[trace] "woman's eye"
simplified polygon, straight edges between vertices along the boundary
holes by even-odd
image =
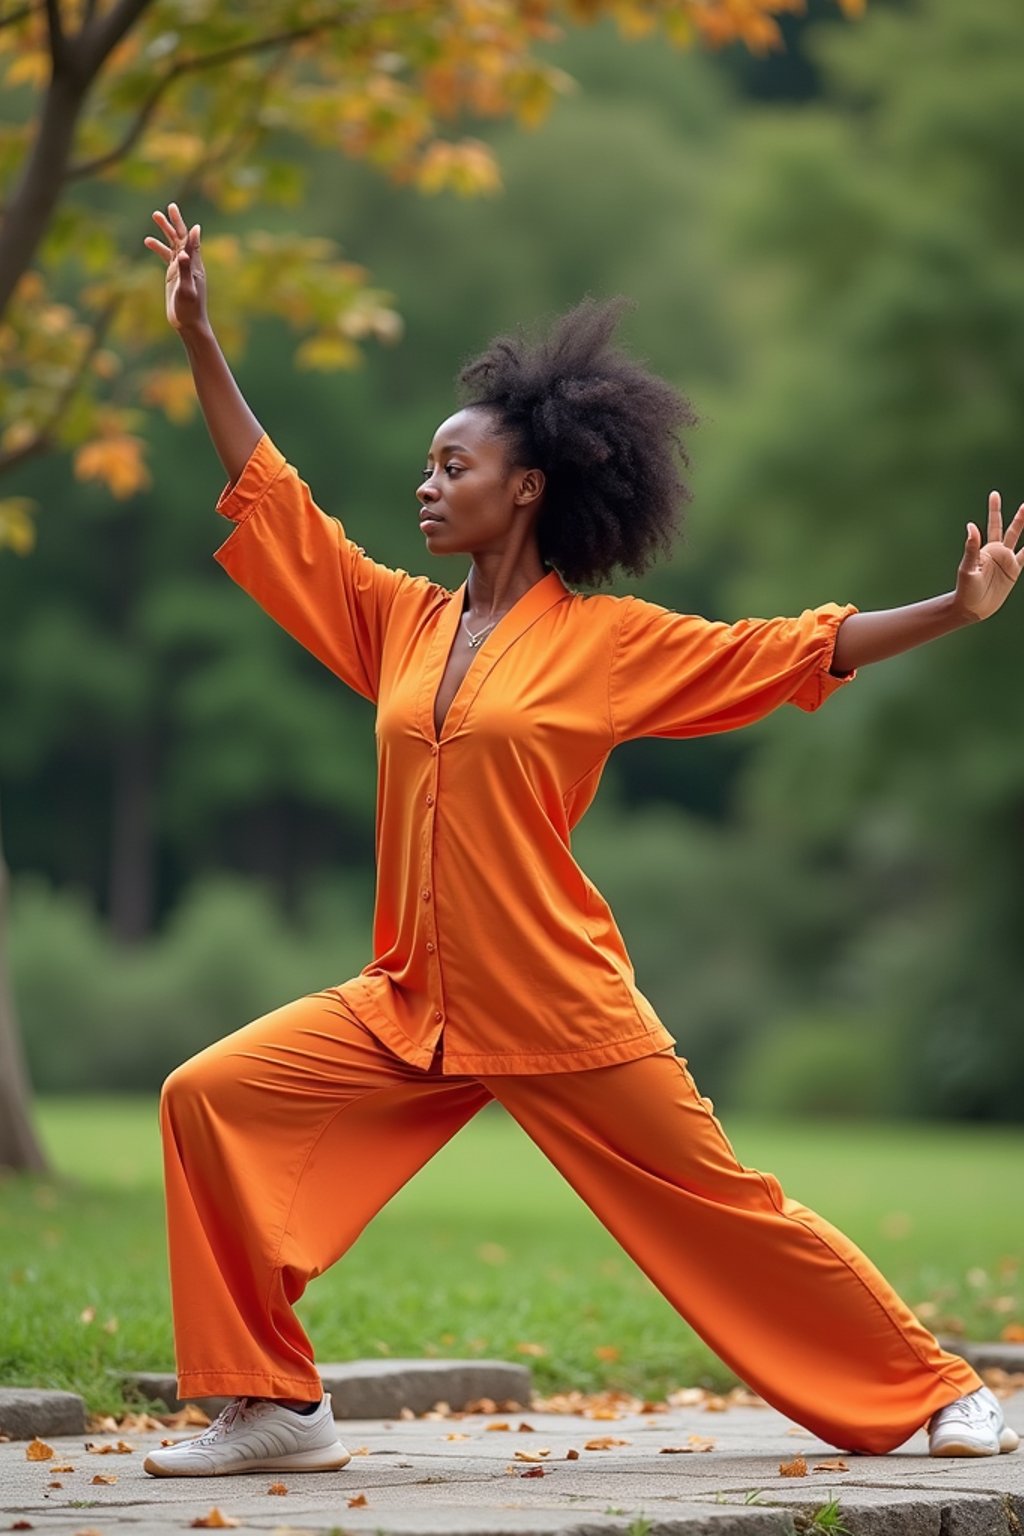
[[[452,464],[445,466],[445,472],[450,476],[461,472],[461,467]]]

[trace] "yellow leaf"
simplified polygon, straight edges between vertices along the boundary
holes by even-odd
[[[24,496],[0,500],[0,549],[9,548],[21,556],[30,553],[35,544],[35,529],[31,518],[37,504]]]
[[[779,1475],[785,1477],[806,1477],[808,1470],[807,1463],[804,1457],[799,1455],[787,1462],[779,1463]]]
[[[36,1436],[26,1448],[25,1455],[27,1460],[35,1462],[51,1460],[55,1454],[54,1449]]]
[[[99,480],[106,484],[116,498],[124,499],[151,485],[152,479],[143,461],[144,443],[141,439],[126,433],[112,432],[80,447],[74,455],[74,472],[79,481]],[[105,1331],[114,1332],[117,1326],[116,1319],[110,1319],[104,1326]]]
[[[630,1444],[630,1440],[609,1436],[601,1436],[585,1442],[584,1449],[592,1451],[606,1450],[616,1447]]]
[[[198,1517],[191,1522],[191,1528],[231,1528],[236,1527],[242,1522],[224,1514],[216,1507],[212,1507],[207,1515]]]
[[[831,1472],[848,1472],[849,1468],[848,1464],[840,1458],[833,1458],[821,1462],[814,1465],[812,1470],[816,1472],[820,1471]]]
[[[12,87],[24,84],[41,87],[47,86],[51,73],[51,60],[47,51],[34,51],[24,54],[12,61],[7,70],[5,83]]]
[[[91,1480],[91,1485],[114,1485],[118,1480],[117,1475],[111,1474],[101,1474],[97,1473]]]

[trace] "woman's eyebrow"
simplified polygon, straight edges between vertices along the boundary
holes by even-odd
[[[469,455],[470,451],[462,445],[455,443],[441,445],[439,449],[439,455],[443,456],[450,453],[461,453]],[[432,453],[428,451],[427,458],[429,459],[433,457]]]

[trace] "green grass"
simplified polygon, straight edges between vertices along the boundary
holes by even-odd
[[[382,1213],[340,1264],[312,1284],[299,1307],[321,1361],[382,1355],[477,1354],[529,1359],[539,1388],[617,1386],[651,1395],[682,1384],[725,1385],[730,1377],[647,1282],[525,1137],[501,1114],[487,1112],[455,1139]],[[50,1100],[39,1105],[39,1123],[59,1176],[43,1179],[10,1178],[0,1185],[0,1383],[66,1387],[81,1393],[95,1411],[120,1407],[120,1375],[127,1370],[173,1367],[155,1100]],[[862,1246],[934,1328],[961,1323],[971,1337],[995,1337],[1008,1322],[1023,1320],[1019,1186],[1024,1138],[1018,1130],[959,1127],[792,1125],[743,1121],[727,1125],[740,1159],[778,1174],[786,1191],[821,1212]],[[520,1344],[542,1345],[545,1354],[521,1356]]]

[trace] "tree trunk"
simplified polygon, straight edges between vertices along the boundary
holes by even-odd
[[[7,937],[10,882],[0,840],[0,1167],[37,1172],[48,1171],[48,1163],[33,1125],[31,1115],[31,1093],[15,1013],[6,941]]]

